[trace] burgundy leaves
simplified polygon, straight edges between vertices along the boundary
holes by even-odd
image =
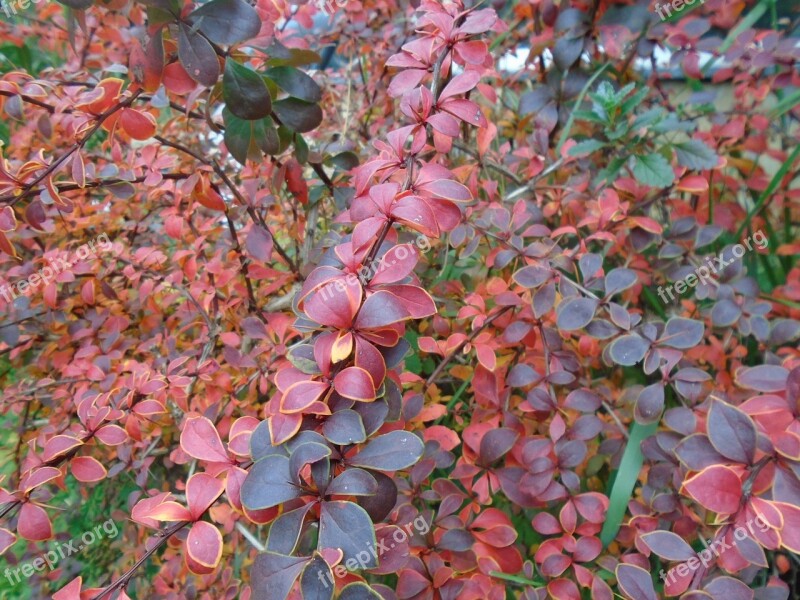
[[[253,434],[251,441],[254,464],[242,489],[244,507],[253,512],[285,506],[284,513],[273,523],[267,546],[268,552],[258,558],[254,567],[254,591],[257,598],[284,598],[304,568],[328,572],[336,563],[327,561],[338,552],[341,560],[348,562],[357,558],[362,569],[378,567],[378,556],[368,550],[377,544],[371,514],[385,515],[394,505],[396,490],[392,481],[379,473],[369,472],[366,468],[392,472],[413,465],[422,455],[423,445],[420,439],[409,432],[395,431],[375,438],[359,450],[345,454],[317,432],[303,431],[289,442],[274,445],[269,428],[262,425]],[[305,547],[308,557],[294,558],[290,556],[298,551],[297,545],[303,534],[313,524],[320,530],[315,549]],[[303,576],[300,583],[304,594],[319,593],[319,581]],[[344,498],[372,498],[369,512],[358,504]],[[395,493],[382,490],[388,484]]]
[[[757,431],[752,419],[739,409],[721,400],[713,400],[708,416],[707,427],[709,440],[716,450],[724,457],[735,462],[745,464],[754,464],[757,446]]]
[[[188,15],[188,22],[180,21],[179,26],[178,53],[181,63],[190,77],[205,87],[210,87],[216,84],[220,71],[219,59],[212,43],[226,45],[235,44],[256,36],[261,29],[261,21],[255,9],[242,0],[211,0]]]

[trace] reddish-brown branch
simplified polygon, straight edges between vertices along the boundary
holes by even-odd
[[[21,200],[28,197],[36,187],[49,176],[53,174],[63,163],[77,151],[83,148],[92,136],[100,129],[107,118],[122,109],[127,107],[134,102],[142,91],[137,91],[124,100],[120,101],[97,117],[95,123],[87,133],[58,158],[53,161],[47,168],[32,181],[24,186],[22,192],[18,194],[10,194],[0,197],[0,204],[7,204],[12,206]]]
[[[510,305],[502,308],[488,319],[466,339],[459,344],[452,352],[448,354],[436,368],[426,381],[423,390],[431,386],[446,367],[464,348],[467,344],[472,343],[477,336],[499,318],[514,307]]]
[[[177,523],[162,533],[160,539],[124,574],[118,579],[103,589],[98,595],[94,596],[92,600],[100,600],[113,592],[126,586],[137,570],[162,546],[175,534],[191,523],[189,522],[183,522]]]
[[[240,270],[244,279],[248,294],[249,310],[253,313],[258,313],[257,308],[258,307],[253,288],[252,283],[247,273],[248,268],[246,259],[242,248],[240,244],[234,224],[227,207],[225,213],[228,227],[234,246],[234,250],[237,254],[240,264]]]
[[[287,264],[289,268],[298,278],[303,279],[298,266],[294,261],[286,252],[264,220],[259,218],[255,212],[232,181],[220,166],[215,162],[207,159],[180,143],[171,141],[161,136],[156,136],[153,138],[166,146],[171,147],[193,157],[204,165],[211,167],[215,174],[219,177],[241,205],[247,207],[248,214],[267,231],[273,241],[274,248]]]

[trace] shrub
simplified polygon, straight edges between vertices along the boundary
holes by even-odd
[[[797,17],[775,0],[686,5],[595,1],[498,3],[339,1],[326,4],[213,0],[204,3],[61,0],[62,4],[6,3],[0,73],[2,155],[0,159],[0,366],[7,464],[0,472],[0,549],[7,563],[2,598],[427,599],[782,599],[795,597],[800,536],[800,270],[797,265],[798,59]]]

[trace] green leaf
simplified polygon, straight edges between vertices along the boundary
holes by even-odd
[[[642,128],[649,128],[660,121],[663,115],[662,109],[659,107],[649,109],[638,115],[632,124],[630,129],[634,130]]]
[[[621,105],[625,97],[627,97],[629,93],[635,89],[635,83],[630,83],[625,86],[615,93],[614,101],[615,101],[614,107]]]
[[[192,22],[197,24],[200,31],[215,43],[226,45],[235,44],[257,36],[261,27],[261,20],[255,9],[243,0],[212,0],[191,13]]]
[[[328,158],[325,162],[333,166],[337,169],[343,171],[348,171],[357,166],[358,166],[359,162],[358,156],[352,151],[344,151]]]
[[[631,426],[627,443],[609,495],[609,507],[600,537],[605,548],[616,536],[627,510],[629,501],[643,464],[643,455],[641,451],[641,443],[656,431],[658,423],[644,425],[634,422]]]
[[[652,154],[640,156],[634,156],[634,164],[633,171],[634,175],[639,182],[645,185],[662,188],[667,187],[673,183],[674,179],[674,174],[672,168],[667,160],[661,154],[653,153]]]
[[[273,110],[282,123],[294,131],[302,133],[310,131],[316,128],[322,122],[322,111],[318,105],[295,98],[287,98],[282,100],[276,101],[273,105]]]
[[[272,109],[270,94],[262,77],[250,69],[238,63],[229,57],[226,60],[223,78],[223,97],[230,111],[237,117],[247,120],[254,120],[263,118],[269,115]]]
[[[614,107],[616,99],[616,96],[612,85],[607,81],[602,81],[598,87],[596,92],[589,94],[590,98],[602,105],[608,110]]]
[[[584,86],[575,102],[575,107],[580,107],[588,91],[594,83],[606,69],[610,67],[611,63],[606,63],[596,71]],[[567,122],[562,131],[557,144],[556,150],[556,154],[559,155],[564,144],[569,137],[575,117],[576,113],[573,109]]]
[[[170,2],[159,2],[146,6],[147,16],[147,20],[148,26],[159,26],[174,22],[180,14],[180,5],[171,0]]]
[[[690,141],[674,144],[674,146],[679,164],[694,170],[710,169],[715,167],[718,162],[718,157],[714,151],[699,140],[688,140]]]
[[[228,150],[239,163],[245,164],[247,159],[258,161],[262,159],[262,153],[273,156],[279,152],[279,144],[278,135],[269,118],[250,121],[239,118],[226,107],[223,111],[223,118],[225,125],[224,141]]]
[[[594,112],[590,110],[577,110],[572,113],[578,120],[582,120],[589,121],[594,123],[603,125],[607,124],[607,119],[600,116]]]
[[[321,62],[321,56],[317,53],[310,50],[295,48],[288,48],[279,42],[275,40],[270,46],[264,49],[270,57],[268,64],[273,67],[288,65],[297,67]]]
[[[93,0],[57,0],[62,4],[76,10],[81,10],[89,8],[93,5]]]
[[[289,66],[280,66],[271,68],[266,71],[265,75],[274,81],[277,85],[291,96],[308,102],[315,103],[320,101],[321,97],[321,90],[314,80],[304,72],[296,68]]]
[[[645,86],[635,94],[627,100],[621,104],[621,112],[623,116],[629,113],[637,106],[642,102],[649,92],[649,88]]]
[[[309,150],[308,146],[303,137],[299,134],[295,134],[294,137],[295,155],[297,159],[301,164],[305,164],[308,159]]]
[[[605,147],[607,143],[597,140],[589,140],[585,140],[578,143],[567,152],[571,156],[579,156],[589,154]]]

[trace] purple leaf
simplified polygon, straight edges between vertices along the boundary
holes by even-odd
[[[676,534],[668,531],[654,531],[642,535],[642,539],[647,546],[657,555],[662,558],[669,561],[687,561],[692,558],[694,558],[696,554],[689,544]]]
[[[378,567],[378,559],[369,551],[370,547],[374,548],[376,544],[376,539],[373,525],[367,512],[361,507],[353,502],[343,501],[323,501],[321,505],[318,548],[338,548],[342,550],[345,564],[350,558],[359,561],[360,567],[366,569]]]
[[[424,446],[420,438],[412,433],[402,430],[398,430],[377,437],[372,440],[354,456],[347,461],[350,465],[385,471],[394,471],[406,468],[416,463],[423,454]]]
[[[750,417],[737,408],[715,398],[712,402],[707,421],[707,429],[710,442],[718,452],[728,459],[741,463],[752,464],[755,456],[757,437],[756,427]]]

